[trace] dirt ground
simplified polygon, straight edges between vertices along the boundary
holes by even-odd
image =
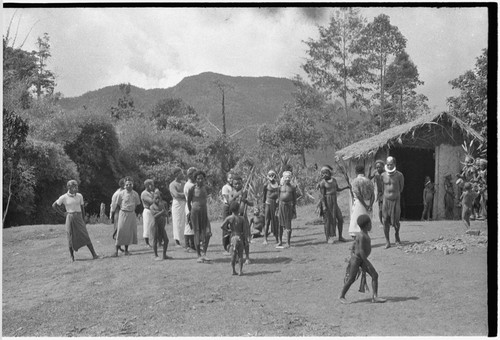
[[[24,336],[268,336],[486,336],[488,331],[487,286],[487,224],[483,221],[473,222],[472,227],[482,233],[478,236],[467,236],[459,221],[403,222],[401,232],[403,246],[385,249],[382,229],[376,222],[371,233],[373,249],[370,257],[379,274],[379,296],[389,300],[383,304],[370,303],[371,292],[358,293],[359,281],[354,283],[347,295],[350,305],[340,304],[338,297],[341,289],[351,242],[328,244],[324,240],[323,226],[311,223],[317,218],[310,206],[300,208],[293,224],[292,249],[277,250],[274,241],[264,246],[261,238],[251,245],[252,264],[244,266],[244,277],[232,276],[229,258],[222,255],[220,222],[212,222],[213,235],[207,256],[213,260],[210,264],[196,264],[196,255],[173,246],[171,224],[166,227],[171,242],[168,253],[173,260],[154,261],[152,250],[145,248],[142,240],[131,248],[132,256],[108,257],[113,253],[112,225],[89,225],[88,229],[96,250],[104,258],[93,261],[87,248],[78,250],[75,263],[69,261],[64,225],[23,226],[3,230],[2,333],[6,337]],[[142,236],[142,227],[138,226],[138,236]]]

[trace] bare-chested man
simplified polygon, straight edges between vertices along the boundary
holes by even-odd
[[[370,173],[369,178],[370,180],[374,179],[374,183],[377,190],[377,194],[376,201],[378,202],[379,212],[379,219],[381,224],[383,225],[382,215],[383,193],[384,191],[382,177],[382,173],[386,170],[384,169],[385,165],[382,160],[377,160],[375,163],[375,167],[376,171],[372,176]]]
[[[339,236],[338,241],[343,242],[347,241],[342,237],[343,227],[343,217],[337,202],[337,193],[349,188],[349,185],[343,188],[339,188],[337,181],[332,175],[332,167],[326,165],[321,168],[321,174],[322,180],[319,184],[319,187],[322,199],[322,203],[324,207],[324,228],[326,240],[327,243],[333,243],[333,238],[336,234],[336,227],[338,228]]]
[[[389,156],[386,162],[385,171],[382,175],[384,190],[382,209],[382,216],[384,227],[384,233],[386,240],[386,249],[391,246],[389,236],[390,226],[392,225],[395,230],[395,238],[396,244],[400,244],[400,236],[399,238],[401,208],[400,204],[401,194],[404,188],[404,177],[402,173],[396,170],[396,161],[394,157]]]
[[[298,196],[296,187],[290,183],[292,175],[290,171],[284,171],[282,177],[283,183],[280,187],[279,202],[278,212],[279,210],[279,242],[276,248],[290,248],[291,232],[292,219],[296,218],[296,204]],[[286,244],[284,247],[282,240],[284,233],[285,235]]]
[[[263,244],[267,244],[267,238],[269,230],[269,226],[271,226],[271,230],[278,244],[279,240],[278,222],[276,216],[277,202],[279,195],[279,188],[280,186],[276,178],[278,176],[274,170],[269,170],[267,177],[268,183],[264,187],[263,194],[265,223],[264,240]]]

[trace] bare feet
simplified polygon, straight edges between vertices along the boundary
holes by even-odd
[[[268,243],[267,239],[264,239],[263,244],[265,245],[269,244]]]
[[[240,271],[238,274],[238,276],[243,276],[243,272]]]
[[[229,256],[232,254],[230,252],[226,251],[224,251],[223,254],[225,256]]]
[[[375,298],[372,298],[372,303],[383,303],[387,301],[388,300],[381,298],[377,297],[373,297]]]
[[[160,261],[163,259],[157,256],[153,259],[156,261]]]
[[[202,257],[198,257],[197,262],[198,263],[203,263],[204,262]]]
[[[386,249],[390,248],[391,247],[390,243],[386,243],[385,248]]]
[[[350,302],[346,300],[346,299],[341,297],[340,299],[339,297],[339,301],[343,304],[350,304]]]
[[[245,263],[246,265],[250,265],[251,263],[250,259],[246,259]]]

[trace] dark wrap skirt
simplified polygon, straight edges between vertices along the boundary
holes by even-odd
[[[82,247],[92,244],[84,221],[81,212],[75,212],[73,213],[67,213],[66,216],[66,223],[65,223],[69,247],[76,251]]]

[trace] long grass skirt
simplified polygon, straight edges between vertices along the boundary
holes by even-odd
[[[327,239],[331,237],[336,236],[337,210],[337,206],[334,195],[325,195],[326,203],[324,219],[324,229],[325,235]]]
[[[185,217],[184,234],[186,236],[190,235],[194,235],[194,232],[192,227],[189,223],[188,218],[187,220],[187,215],[189,211],[187,204],[186,202],[185,207],[185,212],[186,216]]]
[[[384,222],[388,219],[390,220],[390,224],[391,226],[399,228],[400,224],[400,217],[401,213],[400,198],[393,200],[384,199],[382,207],[382,215]]]
[[[192,229],[193,229],[195,238],[195,244],[199,244],[199,242],[205,242],[207,230],[210,226],[208,218],[208,213],[207,208],[208,207],[204,206],[192,205],[191,215]]]
[[[278,223],[278,219],[276,217],[276,213],[277,205],[276,201],[271,201],[273,202],[267,203],[265,205],[265,224],[266,226],[269,220],[271,229],[271,231],[275,236],[278,235],[279,229]]]
[[[290,203],[279,202],[279,222],[280,226],[282,226],[286,229],[291,229],[292,221],[292,220],[294,216],[294,210],[293,205],[290,201]]]

